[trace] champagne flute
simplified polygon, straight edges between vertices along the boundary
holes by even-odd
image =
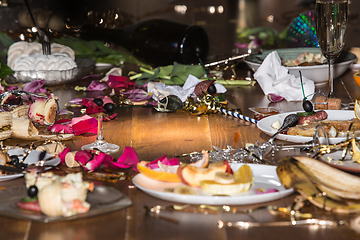
[[[103,114],[99,114],[98,117],[98,124],[97,137],[95,141],[95,142],[92,143],[87,145],[82,146],[81,150],[99,150],[106,153],[109,152],[113,152],[118,150],[119,148],[119,146],[114,144],[109,143],[105,141],[103,131]]]
[[[333,97],[334,64],[335,60],[340,54],[345,44],[346,31],[347,27],[348,19],[348,0],[316,0],[316,33],[320,49],[328,61],[329,67],[329,97]]]

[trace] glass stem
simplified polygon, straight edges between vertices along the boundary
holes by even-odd
[[[98,123],[97,138],[98,141],[102,141],[104,140],[103,127],[103,116],[104,115],[100,114],[98,116]]]
[[[333,93],[334,89],[333,87],[334,75],[334,59],[330,58],[329,61],[329,95],[327,96],[332,97],[333,97]]]

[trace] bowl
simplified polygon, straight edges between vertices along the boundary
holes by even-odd
[[[11,81],[22,83],[26,83],[35,80],[42,79],[45,81],[45,85],[49,86],[54,85],[70,83],[80,79],[90,73],[94,67],[96,62],[89,58],[79,58],[75,60],[77,67],[72,69],[64,70],[36,70],[20,71],[16,71],[11,75],[9,76]]]
[[[305,52],[314,54],[321,53],[321,50],[318,48],[307,47],[305,48],[296,48],[282,49],[268,50],[264,51],[260,54],[256,54],[248,56],[244,60],[249,67],[255,72],[260,66],[262,62],[270,52],[277,51],[281,59],[285,61],[297,58],[300,54]],[[307,66],[303,66],[285,67],[289,70],[289,74],[296,75],[294,76],[299,77],[299,71],[301,71],[302,76],[303,76],[314,81],[315,84],[322,84],[328,82],[328,74],[329,70],[328,68],[328,64],[322,64],[320,65]],[[334,79],[342,75],[356,59],[356,56],[352,53],[344,51],[337,59],[334,66]]]

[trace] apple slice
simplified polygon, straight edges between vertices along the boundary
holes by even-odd
[[[192,187],[200,187],[200,182],[204,180],[214,180],[215,178],[215,174],[218,172],[225,172],[229,171],[229,167],[230,165],[226,162],[228,161],[217,161],[219,162],[211,163],[208,168],[204,168],[198,167],[191,165],[182,165],[178,167],[177,174],[178,176],[184,184],[188,185]]]

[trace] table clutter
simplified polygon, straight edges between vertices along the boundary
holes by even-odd
[[[9,46],[6,66],[13,71],[0,82],[0,223],[6,227],[12,225],[21,230],[4,230],[4,235],[17,240],[14,233],[32,238],[42,237],[45,224],[49,235],[83,239],[96,239],[107,231],[120,238],[141,239],[147,236],[151,239],[184,239],[190,232],[208,239],[228,239],[225,235],[242,238],[253,231],[268,231],[278,240],[280,230],[290,234],[300,230],[305,233],[296,239],[310,236],[345,236],[349,239],[356,239],[360,233],[360,144],[359,140],[360,120],[360,97],[355,81],[357,76],[347,68],[357,59],[354,54],[345,51],[335,64],[334,96],[329,96],[328,75],[327,60],[318,48],[277,49],[235,56],[210,63],[187,64],[177,63],[156,67],[132,65],[129,71],[126,64],[100,69],[93,59],[80,75],[76,49],[57,43],[51,43],[51,54],[43,55],[41,43],[18,41]],[[239,61],[244,64],[238,69],[231,67],[231,71],[239,71],[230,78],[225,74],[214,74],[227,68],[230,61]],[[251,77],[237,77],[250,71],[245,64],[252,68]],[[52,75],[53,71],[60,72],[62,76]],[[93,230],[97,236],[90,236]]]

